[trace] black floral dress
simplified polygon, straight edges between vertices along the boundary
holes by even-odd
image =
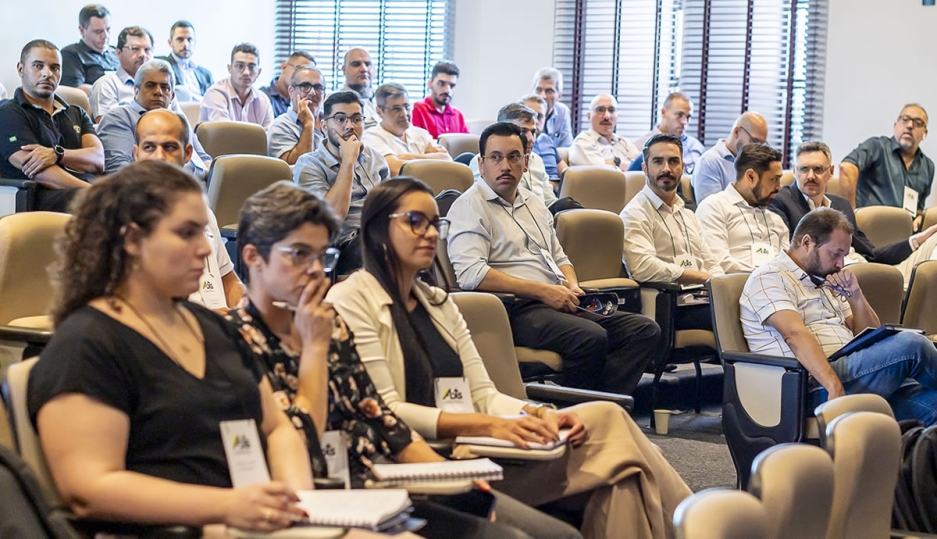
[[[373,460],[380,456],[391,458],[420,437],[389,409],[378,394],[357,353],[352,334],[340,317],[336,315],[328,357],[329,380],[328,409],[328,424],[324,430],[344,430],[348,450],[349,474],[353,488],[361,488],[365,480],[371,479],[370,468]],[[246,301],[241,307],[231,310],[225,318],[235,325],[253,352],[258,363],[270,382],[275,400],[288,415],[306,443],[315,477],[327,477],[327,467],[312,419],[308,412],[294,404],[298,383],[300,352],[289,349],[266,325],[253,303]]]

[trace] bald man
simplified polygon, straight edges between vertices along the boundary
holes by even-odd
[[[692,178],[692,184],[697,204],[701,203],[706,197],[721,192],[736,179],[735,160],[741,148],[749,144],[758,144],[766,142],[768,135],[768,129],[765,119],[756,112],[749,111],[742,114],[735,122],[728,138],[719,140],[715,146],[703,153],[696,165]]]
[[[375,67],[368,51],[361,48],[353,48],[346,53],[343,60],[342,71],[347,82],[341,91],[353,90],[358,93],[364,106],[363,110],[364,122],[363,128],[366,130],[379,124],[381,120],[374,103],[372,85],[375,71]]]
[[[640,150],[626,138],[614,134],[618,119],[617,113],[618,105],[616,98],[607,94],[599,94],[592,99],[587,117],[591,124],[591,128],[578,134],[569,150],[569,165],[574,166],[580,165],[609,166],[626,171],[633,160],[640,154]]]

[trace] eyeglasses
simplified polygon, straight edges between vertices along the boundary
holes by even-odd
[[[903,115],[898,118],[898,123],[903,124],[910,122],[912,122],[915,128],[926,128],[926,122],[920,118],[916,118],[905,115]]]
[[[613,114],[617,111],[616,107],[612,106],[608,107],[603,106],[599,106],[595,108],[594,107],[593,112],[600,115],[607,113]]]
[[[744,126],[740,125],[739,124],[739,128],[743,130],[749,137],[751,141],[751,143],[756,144],[766,144],[766,141],[764,140],[759,139],[753,136]]]
[[[484,159],[491,161],[495,166],[500,165],[507,158],[508,163],[512,165],[516,165],[520,163],[525,156],[518,152],[514,152],[506,157],[499,153],[492,153],[487,156],[483,156]]]
[[[130,51],[132,54],[136,54],[142,51],[143,52],[148,55],[152,55],[153,47],[133,46],[126,46],[125,49]]]
[[[431,224],[437,231],[440,238],[445,239],[449,229],[450,223],[448,219],[442,218],[429,219],[424,213],[415,211],[410,212],[390,214],[389,218],[407,217],[412,232],[417,235],[422,236],[426,234]]]
[[[233,64],[234,71],[241,72],[247,69],[251,73],[255,73],[258,69],[258,65],[253,63],[237,62]]]
[[[390,108],[384,109],[385,111],[395,115],[398,115],[404,112],[404,111],[409,112],[412,110],[410,104],[405,104],[403,105],[398,105]]]
[[[343,114],[336,114],[332,116],[325,119],[328,120],[332,120],[336,123],[341,126],[345,126],[350,121],[354,125],[360,125],[364,120],[363,115],[356,115],[349,117]]]
[[[796,170],[799,174],[805,176],[812,171],[817,177],[829,171],[830,166],[822,166],[818,165],[813,167],[801,166],[797,167]]]
[[[305,246],[280,246],[275,249],[288,254],[291,264],[297,268],[304,268],[308,269],[316,260],[321,264],[325,273],[330,273],[335,267],[338,261],[340,251],[336,248],[328,248],[322,252],[316,252]]]
[[[305,82],[291,86],[296,89],[303,94],[308,94],[314,91],[317,93],[322,93],[325,89],[322,84],[313,84]]]

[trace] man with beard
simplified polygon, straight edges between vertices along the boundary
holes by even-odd
[[[923,107],[917,104],[909,104],[904,107],[894,125],[893,137],[881,136],[869,138],[852,151],[842,162],[840,177],[843,196],[848,200],[852,208],[879,205],[903,207],[916,216],[923,212],[926,200],[930,193],[935,170],[934,162],[920,150],[920,144],[927,135],[928,116]]]
[[[186,20],[179,20],[173,24],[170,30],[169,44],[172,52],[167,56],[157,58],[167,61],[172,67],[177,85],[176,92],[185,89],[191,100],[200,101],[207,89],[214,84],[213,75],[208,69],[195,63],[192,58],[194,54],[194,48],[196,44],[196,39],[194,26]]]
[[[574,166],[588,165],[597,166],[607,165],[626,171],[631,163],[640,153],[637,147],[627,139],[615,134],[618,119],[617,112],[618,103],[615,97],[607,94],[599,94],[592,99],[587,117],[591,123],[591,129],[581,132],[575,138],[569,150],[569,165]]]
[[[865,298],[855,276],[842,266],[851,242],[852,226],[840,211],[824,207],[811,211],[797,225],[789,249],[755,270],[748,279],[740,299],[742,327],[751,353],[795,358],[810,372],[808,409],[846,394],[875,393],[889,400],[897,420],[916,419],[927,425],[937,424],[937,348],[924,336],[910,331],[900,332],[865,348],[831,361],[827,358],[848,343],[862,329],[881,325],[878,317]]]
[[[134,78],[138,69],[145,63],[151,60],[153,56],[153,41],[152,36],[147,30],[137,26],[124,28],[119,34],[117,41],[117,55],[119,62],[119,66],[116,72],[108,73],[97,80],[92,87],[90,97],[90,102],[95,123],[99,123],[104,114],[116,107],[128,104],[134,99]]]
[[[292,104],[286,113],[276,117],[268,131],[268,156],[282,159],[292,166],[299,157],[312,151],[323,139],[319,116],[319,108],[325,96],[325,80],[322,72],[311,64],[291,68],[288,93]]]
[[[563,358],[563,380],[566,385],[629,394],[633,391],[660,344],[660,329],[654,321],[644,316],[620,311],[604,316],[578,310],[579,298],[585,294],[579,286],[576,273],[557,238],[552,217],[541,198],[518,186],[527,164],[530,141],[514,123],[500,122],[487,127],[480,136],[480,180],[458,198],[450,208],[449,252],[458,283],[462,289],[513,294],[518,299],[507,305],[515,345],[555,351]]]
[[[423,100],[413,105],[413,125],[425,129],[435,139],[446,133],[469,133],[461,112],[450,104],[452,93],[456,85],[460,72],[456,64],[447,60],[441,60],[434,65],[430,79],[426,82],[430,95]]]
[[[764,144],[768,136],[768,128],[765,119],[758,113],[749,111],[742,114],[734,123],[729,137],[719,140],[716,145],[702,154],[697,162],[692,178],[693,190],[697,204],[701,203],[706,197],[723,191],[736,177],[734,162],[740,150],[748,144]]]
[[[656,127],[634,143],[641,148],[651,136],[660,133],[667,133],[679,137],[684,147],[684,162],[686,174],[692,174],[696,163],[705,151],[703,144],[696,138],[686,133],[686,126],[692,115],[692,103],[687,95],[679,92],[668,94],[663,104],[660,121]],[[638,156],[630,165],[629,171],[641,171],[642,156]]]
[[[0,139],[0,177],[11,179],[32,179],[38,183],[36,205],[39,210],[65,212],[77,188],[87,187],[90,180],[104,170],[104,152],[88,115],[81,107],[70,105],[54,94],[61,76],[61,57],[56,45],[44,40],[33,40],[23,47],[17,69],[23,85],[15,91],[13,98],[0,105],[0,123],[5,133]]]
[[[391,177],[386,160],[377,151],[361,142],[364,119],[362,112],[364,108],[359,95],[353,91],[340,91],[328,96],[323,106],[323,125],[325,137],[315,150],[299,157],[294,168],[294,180],[297,184],[324,199],[343,222],[338,244],[341,254],[335,270],[336,275],[345,275],[362,266],[359,234],[361,221],[361,211],[368,192],[381,182]]]
[[[361,48],[353,48],[346,53],[343,60],[342,70],[347,82],[341,91],[353,90],[359,94],[361,101],[364,120],[363,129],[369,129],[380,123],[380,118],[374,105],[372,85],[375,69],[369,52]]]
[[[382,155],[386,160],[392,175],[396,176],[405,161],[416,159],[442,160],[451,161],[451,157],[446,150],[435,142],[433,137],[424,129],[411,124],[411,113],[409,99],[406,89],[402,85],[395,83],[386,83],[375,90],[375,99],[381,123],[363,133],[362,142]]]
[[[199,120],[203,122],[212,121],[238,121],[254,123],[262,126],[266,131],[274,120],[273,108],[267,95],[252,87],[261,74],[259,50],[251,43],[241,43],[234,47],[231,54],[231,64],[227,65],[230,76],[217,82],[207,90],[201,103]]]
[[[777,214],[767,210],[780,188],[780,180],[782,173],[782,153],[765,145],[746,145],[735,159],[736,180],[721,192],[706,198],[695,211],[700,222],[705,242],[726,273],[749,272],[772,258],[789,247],[789,229]]]

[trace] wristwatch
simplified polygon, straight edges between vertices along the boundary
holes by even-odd
[[[53,149],[56,155],[56,165],[60,164],[63,159],[65,155],[65,149],[60,145],[55,145]]]
[[[616,167],[620,167],[621,165],[621,158],[615,155],[614,160]]]

